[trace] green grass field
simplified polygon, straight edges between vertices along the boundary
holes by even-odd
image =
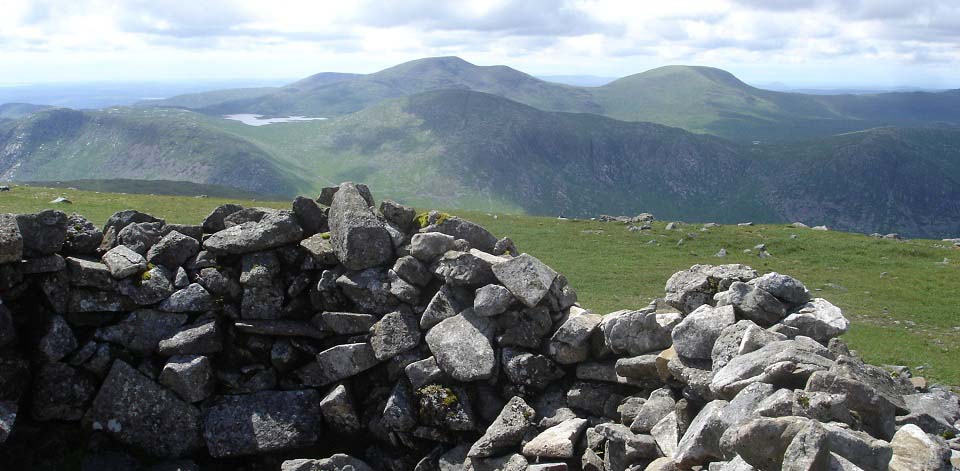
[[[651,231],[629,232],[624,224],[456,211],[453,213],[481,224],[499,237],[510,236],[521,250],[537,257],[568,277],[584,307],[600,313],[627,308],[638,308],[663,295],[664,284],[671,274],[695,264],[745,263],[762,272],[776,271],[797,277],[818,295],[841,307],[854,324],[845,339],[871,363],[924,367],[918,374],[942,382],[960,386],[960,272],[960,251],[939,241],[923,240],[898,241],[875,239],[863,235],[792,228],[783,225],[723,226],[700,231],[702,224],[682,224],[679,231],[665,231],[666,222],[655,222]],[[102,225],[114,211],[133,207],[176,223],[197,223],[224,199],[104,193],[17,186],[10,192],[0,193],[0,212],[25,213],[55,206],[47,203],[59,195],[68,196],[75,204],[56,207],[67,212],[77,212]],[[764,242],[773,257],[764,259],[742,251]],[[281,208],[290,206],[288,202],[243,201],[231,200],[240,204]],[[713,256],[723,247],[730,254],[723,259]]]

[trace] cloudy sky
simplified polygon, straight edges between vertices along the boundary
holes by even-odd
[[[915,86],[960,89],[960,0],[455,0],[328,1],[321,0],[0,0],[0,83],[257,78],[296,78],[322,71],[371,72],[414,58],[454,54],[479,65],[505,64],[536,75],[577,75],[622,76],[669,64],[694,64],[721,67],[752,83],[780,82],[792,86]]]

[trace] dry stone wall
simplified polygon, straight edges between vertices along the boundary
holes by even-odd
[[[641,309],[599,315],[584,309],[564,276],[474,223],[438,212],[422,213],[386,200],[377,207],[367,187],[348,183],[324,190],[319,199],[297,198],[289,211],[222,205],[198,225],[178,225],[132,210],[115,213],[101,229],[80,216],[51,211],[0,218],[0,469],[68,469],[499,470],[868,470],[951,470],[960,410],[958,399],[948,388],[926,386],[906,371],[867,365],[838,338],[850,325],[836,305],[812,296],[799,280],[776,273],[761,274],[743,265],[693,266],[668,280],[664,299]]]

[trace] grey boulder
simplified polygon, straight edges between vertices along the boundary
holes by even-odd
[[[311,445],[321,438],[322,424],[320,403],[321,397],[316,390],[295,390],[291,391],[267,391],[246,395],[223,396],[217,397],[207,411],[203,434],[208,449],[212,457],[230,457],[286,450]]]
[[[393,256],[393,242],[390,234],[383,223],[371,209],[368,202],[353,183],[343,183],[339,187],[330,206],[329,221],[332,245],[340,262],[350,270],[361,270],[386,264]]]
[[[497,279],[505,287],[520,301],[528,307],[534,307],[546,296],[558,275],[555,271],[536,258],[528,254],[523,254],[492,266],[492,270]]]
[[[204,241],[203,248],[215,254],[241,254],[265,250],[298,242],[302,239],[303,231],[291,211],[271,211],[265,215],[257,222],[247,222],[227,228],[215,233]]]
[[[704,304],[689,314],[671,330],[671,336],[675,350],[680,357],[702,360],[711,360],[712,352],[714,345],[724,328],[736,322],[733,306],[712,307]]]
[[[137,371],[121,360],[116,359],[87,414],[87,418],[93,430],[103,431],[121,443],[139,448],[152,455],[163,457],[178,457],[187,455],[201,447],[201,418],[197,409]]]
[[[470,309],[461,314],[444,320],[432,328],[426,335],[426,342],[442,370],[456,380],[466,382],[487,379],[493,375],[496,364],[496,356],[486,332],[489,328],[486,321],[473,315]]]

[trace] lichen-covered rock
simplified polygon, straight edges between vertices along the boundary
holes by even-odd
[[[353,401],[348,388],[346,384],[339,384],[330,390],[320,403],[320,407],[327,427],[333,431],[340,434],[351,435],[358,434],[362,430],[359,417],[353,404]]]
[[[122,279],[144,271],[147,267],[147,261],[142,255],[125,246],[121,245],[111,249],[103,255],[102,260],[109,270],[112,276],[117,279]]]
[[[61,211],[48,209],[34,214],[22,214],[16,215],[16,222],[22,237],[23,255],[29,257],[51,255],[60,251],[66,239],[67,227],[67,215]],[[13,241],[14,247],[17,242]],[[16,240],[14,235],[12,240]]]
[[[534,307],[546,296],[558,275],[555,271],[536,258],[528,254],[521,255],[497,264],[492,267],[494,274],[501,284],[505,287],[521,302],[528,307]]]
[[[172,392],[160,386],[121,360],[116,360],[92,404],[87,416],[91,429],[102,431],[122,443],[139,448],[152,455],[162,457],[175,457],[186,456],[201,447],[201,418],[197,409],[180,399]]]
[[[763,290],[788,305],[796,305],[803,304],[811,300],[812,296],[808,289],[798,280],[792,277],[775,272],[771,272],[749,281],[748,284]]]
[[[97,384],[89,373],[75,368],[63,363],[48,363],[42,367],[34,381],[34,390],[31,414],[34,419],[42,421],[52,420],[71,421],[79,420],[85,412],[97,389]]]
[[[474,304],[474,311],[478,316],[485,317],[489,317],[498,315],[506,311],[514,301],[514,298],[510,291],[503,286],[491,284],[477,289],[475,293]]]
[[[367,343],[354,343],[334,346],[317,354],[317,361],[298,370],[299,375],[303,380],[305,384],[311,386],[323,386],[358,374],[375,366],[378,362],[371,346]]]
[[[586,360],[590,354],[592,334],[602,320],[602,316],[579,310],[572,313],[568,318],[557,330],[550,339],[547,347],[550,356],[560,364],[573,364]]]
[[[749,319],[764,327],[771,326],[778,323],[787,315],[787,305],[763,289],[741,282],[734,282],[728,290],[717,294],[715,298],[717,306],[733,305],[739,319]]]
[[[0,214],[0,264],[19,262],[23,257],[24,244],[16,216],[11,214]]]
[[[182,265],[189,259],[197,254],[200,249],[200,244],[198,240],[176,231],[171,231],[163,237],[147,251],[145,258],[150,262],[155,264],[162,265],[172,270]]]
[[[760,349],[734,358],[716,373],[710,383],[710,390],[721,397],[732,397],[743,388],[754,382],[765,382],[784,387],[802,387],[813,372],[827,370],[834,364],[834,356],[824,347],[809,338],[801,337],[795,340],[786,340],[772,343]]]
[[[395,311],[385,315],[370,328],[370,344],[378,361],[386,360],[419,345],[421,336],[417,318],[409,313],[401,311]]]
[[[683,318],[680,314],[673,312],[658,313],[651,309],[645,309],[637,311],[618,311],[605,316],[600,324],[600,328],[603,334],[604,344],[609,351],[616,355],[641,355],[656,351],[660,351],[671,346],[673,341],[671,334],[674,328]]]
[[[746,282],[759,276],[757,272],[748,266],[736,264],[715,266],[709,265],[695,265],[689,269],[676,273],[667,281],[665,302],[685,314],[691,312],[703,304],[712,304],[714,296],[718,293],[727,290],[734,281]]]
[[[444,320],[432,328],[426,335],[426,342],[442,370],[456,380],[466,382],[487,379],[493,375],[496,365],[496,356],[486,332],[489,328],[488,322],[475,316],[468,310],[461,314]]]
[[[300,241],[302,237],[303,231],[291,211],[275,211],[265,214],[262,219],[257,222],[247,222],[227,228],[215,233],[203,242],[203,248],[217,254],[241,254],[265,250]]]
[[[950,462],[950,448],[940,439],[929,435],[915,425],[909,424],[900,428],[896,433],[890,443],[893,453],[889,465],[889,471],[927,470],[934,471],[950,471],[953,467]]]
[[[526,456],[537,458],[570,458],[574,456],[575,448],[580,436],[588,423],[585,419],[576,418],[567,420],[544,431],[525,444],[521,452]]]
[[[165,356],[182,355],[196,355],[217,353],[223,349],[222,340],[216,321],[209,321],[199,325],[183,328],[173,335],[159,342],[158,353]]]
[[[786,318],[782,320],[782,324],[797,329],[798,335],[804,335],[825,344],[831,339],[846,333],[849,328],[850,324],[838,307],[821,298],[816,298],[799,307],[796,311],[789,314]]]
[[[329,221],[331,241],[339,261],[350,270],[362,270],[383,265],[389,262],[393,256],[393,241],[384,224],[370,208],[370,205],[353,183],[342,183],[334,196],[330,206]]]
[[[714,308],[708,305],[703,305],[696,309],[675,326],[671,332],[674,347],[678,355],[686,358],[704,360],[711,360],[712,352],[715,343],[724,328],[736,322],[733,306],[726,306]]]
[[[202,401],[213,394],[215,388],[212,365],[209,357],[197,355],[172,356],[163,368],[159,377],[159,383],[174,391],[184,400],[191,403]]]
[[[188,317],[184,314],[171,314],[149,309],[141,309],[131,313],[122,321],[116,324],[98,328],[94,334],[94,340],[114,343],[140,355],[149,355],[156,352],[160,341],[177,333],[187,321]]]
[[[218,396],[210,405],[205,418],[203,435],[211,456],[218,457],[238,456],[293,449],[311,445],[322,436],[321,397],[315,390],[296,390],[292,391],[267,391],[246,395]]]
[[[198,283],[193,283],[173,293],[158,306],[160,310],[166,312],[178,313],[201,312],[212,310],[217,307],[216,303],[212,295]]]
[[[211,234],[224,230],[226,228],[224,224],[224,218],[245,208],[239,204],[227,203],[219,206],[212,211],[202,222],[202,228],[204,233]]]
[[[484,228],[474,223],[455,216],[450,216],[446,217],[440,217],[433,221],[420,231],[426,233],[437,232],[449,235],[456,239],[461,239],[469,242],[470,246],[484,252],[492,253],[497,241],[496,237]]]
[[[297,196],[292,203],[292,209],[297,218],[298,222],[304,231],[304,235],[307,236],[328,231],[328,208],[321,207],[315,200],[301,196]]]

